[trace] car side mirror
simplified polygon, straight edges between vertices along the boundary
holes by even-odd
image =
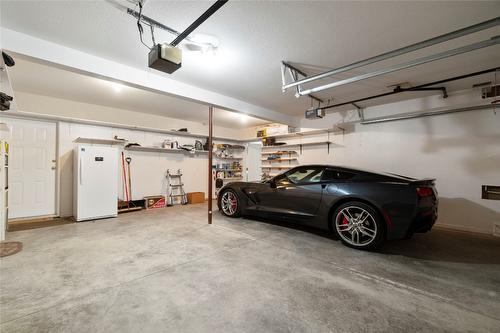
[[[277,187],[276,183],[274,179],[271,179],[269,182],[271,188],[275,188]]]

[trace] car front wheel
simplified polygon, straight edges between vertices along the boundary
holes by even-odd
[[[354,201],[345,203],[338,207],[333,215],[332,227],[335,234],[344,244],[350,247],[363,250],[369,250],[377,248],[381,246],[385,239],[385,229],[382,221],[377,211],[372,207],[364,203]]]
[[[236,193],[232,190],[229,189],[224,191],[221,195],[220,203],[219,208],[221,212],[225,215],[229,217],[239,217],[240,215],[240,204]]]

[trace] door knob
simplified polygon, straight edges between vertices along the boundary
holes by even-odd
[[[53,170],[56,170],[56,167],[54,166],[50,168]]]

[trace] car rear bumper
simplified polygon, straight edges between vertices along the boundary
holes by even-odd
[[[414,233],[423,233],[427,232],[431,230],[436,221],[438,216],[437,211],[437,204],[433,207],[428,207],[428,208],[419,210],[412,218],[402,218],[394,219],[392,225],[388,230],[387,239],[401,239],[408,238]]]
[[[417,232],[421,233],[429,231],[433,226],[437,219],[437,206],[435,209],[418,213],[414,220],[413,221],[409,229],[409,232]]]

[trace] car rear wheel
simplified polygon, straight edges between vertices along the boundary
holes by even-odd
[[[382,221],[377,211],[372,207],[364,203],[355,201],[346,203],[338,207],[333,215],[332,227],[335,234],[344,244],[350,247],[363,250],[370,250],[380,247],[385,239],[385,229]]]
[[[219,208],[221,212],[225,215],[229,217],[239,217],[240,215],[240,204],[236,193],[232,190],[229,189],[224,191],[221,195],[220,205]]]

